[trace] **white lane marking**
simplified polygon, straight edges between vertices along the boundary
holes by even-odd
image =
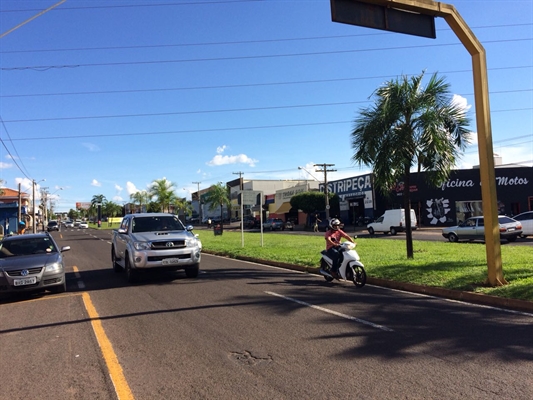
[[[390,332],[394,332],[394,330],[385,326],[376,324],[362,319],[341,313],[325,308],[307,303],[296,299],[273,292],[265,291],[265,293],[274,296],[282,298],[314,309],[334,315],[343,318],[353,321],[361,323],[384,331]]]

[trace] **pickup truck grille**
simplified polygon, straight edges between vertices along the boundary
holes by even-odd
[[[185,241],[183,240],[175,240],[173,241],[162,241],[152,242],[151,246],[152,250],[165,250],[182,248],[186,247],[185,245]]]
[[[164,256],[149,256],[147,259],[147,261],[151,262],[158,261],[162,261],[163,259],[172,258],[185,259],[189,259],[191,258],[191,254],[180,254],[182,255]]]

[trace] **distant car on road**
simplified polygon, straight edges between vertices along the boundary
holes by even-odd
[[[269,218],[263,224],[263,229],[266,230],[272,230],[270,231],[277,230],[283,230],[285,229],[285,225],[282,219],[278,218]]]
[[[533,211],[529,211],[513,216],[513,219],[520,222],[522,226],[522,232],[521,236],[523,237],[532,236],[533,234]]]
[[[66,292],[65,270],[62,253],[70,250],[70,246],[59,247],[48,232],[43,233],[16,235],[4,238],[0,243],[0,281],[1,293],[35,292],[47,290],[57,293]]]
[[[65,221],[64,226],[67,228],[73,228],[74,226],[74,221],[70,220],[66,220],[68,221]]]
[[[481,216],[475,216],[467,219],[463,222],[456,226],[448,227],[442,229],[442,236],[446,238],[451,242],[457,242],[463,240],[485,240],[484,223],[484,218]],[[522,233],[522,227],[521,223],[507,216],[498,216],[500,237],[510,242],[514,242]]]
[[[256,218],[252,216],[245,216],[243,219],[243,227],[244,229],[248,229],[259,228],[260,226],[260,221]]]
[[[59,231],[59,223],[58,225],[57,221],[49,221],[47,225],[47,230],[48,232],[55,231]]]
[[[81,229],[87,229],[89,226],[87,222],[83,221],[82,221],[78,224],[78,228]]]

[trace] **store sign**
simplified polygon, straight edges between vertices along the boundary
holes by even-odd
[[[353,177],[336,181],[328,182],[328,191],[338,194],[339,196],[344,195],[361,195],[361,193],[372,190],[372,183],[371,174]],[[320,184],[319,189],[324,192],[324,184]]]

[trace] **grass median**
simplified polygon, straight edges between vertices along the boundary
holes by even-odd
[[[357,250],[366,269],[368,276],[402,282],[487,294],[500,297],[533,301],[533,248],[529,246],[513,246],[503,242],[501,248],[504,277],[510,284],[500,287],[489,287],[485,285],[487,270],[485,245],[481,243],[457,243],[425,241],[413,241],[415,259],[407,260],[405,240],[397,240],[373,238],[357,238]],[[264,234],[262,247],[260,233],[244,232],[244,248],[240,232],[224,231],[222,236],[214,236],[212,231],[199,231],[204,249],[235,258],[241,256],[318,268],[320,259],[320,252],[325,246],[324,238],[320,236],[284,234]]]

